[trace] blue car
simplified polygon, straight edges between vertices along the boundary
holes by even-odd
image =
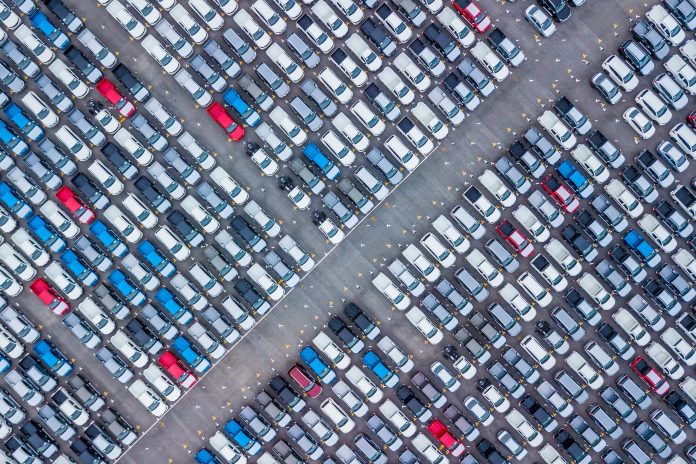
[[[241,116],[245,123],[252,127],[256,126],[262,121],[256,110],[245,101],[236,90],[230,88],[223,95],[224,101],[229,105]]]
[[[4,108],[4,112],[8,117],[20,130],[27,137],[34,141],[39,141],[43,139],[45,135],[44,130],[18,106],[14,103],[10,103]]]
[[[300,358],[317,376],[323,383],[330,384],[336,380],[336,373],[320,358],[318,354],[313,348],[306,346],[300,352]]]
[[[99,279],[96,273],[87,266],[78,255],[71,250],[66,250],[60,255],[60,259],[74,276],[83,283],[88,286],[92,286],[96,284]]]
[[[33,347],[33,351],[38,355],[40,359],[52,372],[61,377],[65,377],[72,372],[73,368],[68,360],[56,347],[46,340],[41,340]]]
[[[339,169],[315,144],[311,143],[303,148],[303,153],[307,159],[316,165],[328,179],[333,180],[337,178],[340,173]]]
[[[9,370],[11,366],[11,362],[10,361],[5,355],[0,355],[0,374],[4,373]]]
[[[202,447],[196,454],[194,458],[198,464],[221,464],[223,463],[208,450]]]
[[[661,257],[657,251],[650,245],[640,233],[632,229],[631,228],[623,237],[624,242],[635,255],[649,267],[652,268],[661,262]]]
[[[167,258],[148,240],[145,240],[137,246],[137,249],[147,262],[163,277],[170,277],[177,271],[171,261]]]
[[[181,324],[186,325],[193,320],[193,316],[190,310],[189,310],[182,304],[179,301],[167,288],[162,288],[156,293],[155,297],[157,300],[170,315]]]
[[[593,193],[594,189],[593,185],[590,182],[577,168],[570,160],[565,160],[557,166],[556,170],[559,176],[582,198],[588,198]]]
[[[117,269],[110,274],[109,273],[108,279],[125,299],[136,306],[140,306],[144,304],[146,300],[146,297],[142,291],[140,291],[124,273]]]
[[[128,250],[127,246],[112,233],[104,223],[99,220],[96,220],[90,225],[89,229],[103,246],[116,257],[121,257],[125,255]]]
[[[198,373],[205,373],[211,366],[210,361],[193,346],[184,336],[179,336],[173,341],[172,348],[176,350],[181,357]]]
[[[399,379],[397,375],[383,363],[380,357],[376,353],[369,349],[362,357],[363,364],[371,370],[388,388],[392,388],[398,383]]]
[[[257,455],[261,450],[261,444],[239,424],[236,420],[233,419],[225,424],[224,429],[225,432],[238,446],[251,455]]]
[[[32,208],[25,202],[18,195],[10,185],[0,180],[0,202],[21,219],[26,219],[32,215]]]
[[[2,121],[0,121],[0,141],[10,149],[13,154],[17,155],[22,156],[29,151],[29,147],[27,143],[20,137],[9,127]]]
[[[29,227],[39,239],[39,241],[48,246],[51,251],[56,252],[61,252],[66,246],[66,242],[55,230],[51,225],[47,224],[41,216],[35,215],[26,223]]]
[[[70,41],[66,34],[65,34],[49,20],[47,16],[40,11],[36,10],[29,18],[31,23],[54,45],[61,50],[65,50],[70,45]]]

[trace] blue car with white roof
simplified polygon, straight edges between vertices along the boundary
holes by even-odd
[[[332,369],[320,358],[318,353],[312,348],[306,345],[300,352],[300,358],[317,376],[323,383],[330,384],[336,380],[336,375],[333,369]]]
[[[95,220],[90,226],[89,229],[104,247],[110,252],[117,257],[122,257],[127,253],[128,249],[126,245],[113,234],[105,224],[99,220]]]
[[[339,169],[315,144],[311,143],[303,148],[303,153],[306,158],[317,166],[328,179],[333,180],[337,178],[340,173]]]
[[[556,167],[557,174],[582,198],[588,198],[593,193],[594,189],[592,184],[579,170],[570,160],[565,160]]]
[[[84,284],[88,286],[92,286],[96,284],[99,279],[97,274],[87,266],[79,256],[71,250],[68,249],[60,255],[60,259],[74,276]]]
[[[55,374],[61,377],[65,377],[72,372],[73,368],[67,357],[60,352],[53,344],[45,340],[40,340],[33,348],[34,353],[38,355],[41,361]]]
[[[640,233],[633,229],[630,229],[623,237],[624,242],[635,255],[651,269],[661,262],[661,256]]]
[[[261,444],[249,433],[245,430],[243,426],[233,419],[225,424],[224,429],[225,433],[242,449],[249,454],[253,456],[258,454],[261,450]]]
[[[22,156],[29,151],[29,147],[27,143],[9,127],[2,121],[0,121],[0,141],[10,149],[13,154],[17,155]]]
[[[31,118],[17,105],[14,103],[9,103],[4,109],[4,111],[7,116],[20,130],[25,136],[34,141],[39,141],[43,139],[45,135],[44,130]]]
[[[236,90],[229,88],[223,95],[223,100],[236,111],[249,126],[255,127],[262,121],[257,111],[246,102]]]
[[[0,180],[0,202],[16,215],[20,218],[25,219],[32,215],[32,208],[24,201],[21,198],[14,190],[11,186]]]
[[[175,320],[184,325],[188,324],[193,320],[193,316],[190,310],[179,301],[174,294],[166,288],[161,288],[155,295],[155,297],[162,306]]]
[[[173,341],[172,348],[198,373],[205,373],[211,366],[210,361],[192,345],[190,341],[183,336],[179,336]]]
[[[399,381],[398,375],[396,374],[384,364],[379,356],[373,351],[369,349],[362,357],[363,364],[373,372],[381,381],[385,385],[389,388],[393,388]]]
[[[117,269],[110,274],[109,273],[108,279],[115,287],[120,294],[128,301],[134,305],[139,306],[143,305],[147,299],[143,292],[137,287],[133,283],[124,273]]]
[[[61,252],[66,246],[66,242],[53,227],[46,222],[40,215],[34,215],[27,223],[30,229],[39,239],[39,241],[48,246],[51,251],[56,252]]]
[[[38,10],[29,16],[29,20],[53,45],[62,50],[65,50],[70,44],[70,40],[66,34],[61,31],[58,27],[53,24],[45,14]]]

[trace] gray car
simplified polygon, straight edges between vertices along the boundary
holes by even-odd
[[[247,64],[251,63],[256,57],[256,53],[253,48],[236,33],[232,28],[228,28],[223,34],[223,38],[236,54],[240,58]]]
[[[370,150],[366,156],[367,160],[374,166],[380,170],[392,185],[397,185],[403,180],[404,176],[403,174],[378,148],[375,147]]]
[[[192,166],[184,160],[174,148],[170,147],[163,155],[164,160],[189,184],[192,185],[196,184],[200,179],[200,173]]]
[[[49,162],[63,174],[69,176],[74,174],[77,170],[77,166],[75,162],[49,139],[45,137],[38,145],[39,148]],[[104,206],[94,206],[100,209]]]
[[[651,459],[650,455],[640,446],[632,439],[626,439],[622,444],[621,448],[629,457],[634,464],[654,464],[655,461]]]
[[[77,374],[70,379],[67,384],[73,395],[84,405],[92,411],[99,411],[105,404],[105,400],[91,383],[79,374]]]
[[[401,111],[397,104],[390,98],[388,94],[383,91],[374,83],[371,83],[365,88],[364,92],[367,97],[374,106],[390,121],[394,121],[401,115]]]
[[[310,459],[315,460],[319,459],[324,453],[324,451],[317,441],[302,427],[296,423],[293,423],[287,430],[287,434]]]
[[[635,425],[633,429],[637,436],[645,442],[660,458],[665,459],[669,458],[672,454],[672,450],[660,435],[647,423],[641,420]]]
[[[592,405],[587,411],[588,414],[605,434],[606,434],[611,438],[615,440],[623,435],[623,430],[605,409],[598,405]]]
[[[103,347],[94,354],[100,362],[112,376],[115,379],[124,384],[131,380],[134,374],[132,370],[128,368],[127,364],[115,353],[107,347]]]
[[[172,322],[160,311],[150,304],[146,304],[140,312],[141,317],[145,319],[152,328],[166,340],[171,340],[180,333]]]
[[[367,461],[373,464],[386,464],[388,461],[387,455],[382,452],[381,449],[366,435],[360,432],[354,440],[355,447],[358,452],[367,459]]]
[[[470,59],[465,57],[459,64],[457,67],[458,71],[480,92],[482,96],[487,97],[495,90],[495,86],[491,80],[484,74],[482,70],[475,65]]]
[[[497,361],[494,361],[487,369],[489,372],[510,395],[512,398],[519,399],[525,392],[525,387],[512,376],[504,365]],[[448,410],[454,406],[450,406],[445,412],[445,416],[447,416]]]
[[[193,69],[197,72],[212,89],[218,92],[222,91],[227,87],[227,83],[223,77],[213,69],[203,57],[199,54],[195,54],[189,61],[189,63]]]
[[[78,108],[74,108],[67,116],[70,121],[79,131],[85,138],[90,143],[97,146],[103,146],[107,141],[105,134],[94,125],[86,117]]]
[[[261,79],[273,92],[277,97],[282,98],[288,95],[290,89],[287,83],[266,63],[262,63],[255,68],[256,73]]]
[[[289,165],[290,169],[306,184],[314,194],[318,194],[322,192],[326,185],[300,158],[294,158]]]
[[[553,165],[559,161],[561,157],[560,152],[538,128],[534,127],[530,127],[524,135],[526,141],[538,155],[551,165]]]
[[[0,45],[0,48],[7,58],[15,64],[27,77],[32,78],[38,75],[40,71],[39,66],[30,58],[20,50],[20,48],[12,41],[6,38],[5,42]]]
[[[588,393],[585,390],[584,386],[576,381],[573,377],[564,370],[560,368],[554,375],[554,379],[561,388],[572,398],[579,404],[585,403],[589,397]]]
[[[653,81],[653,87],[655,90],[674,110],[679,111],[687,105],[688,99],[683,90],[668,74],[664,73],[657,76]]]
[[[161,152],[166,149],[169,145],[165,137],[160,134],[147,120],[144,116],[137,112],[130,120],[132,125],[143,137],[151,147],[157,151]]]
[[[69,423],[62,413],[49,404],[45,404],[39,409],[38,414],[39,417],[50,431],[56,436],[62,440],[69,442],[75,435],[76,431]]]
[[[600,393],[601,398],[617,413],[622,420],[629,424],[635,422],[637,415],[633,409],[618,393],[613,387],[607,386],[602,389]]]
[[[300,279],[298,275],[291,269],[275,251],[269,251],[263,258],[264,263],[271,268],[278,277],[284,282],[287,287],[294,287],[299,283]]]
[[[270,109],[273,105],[273,100],[253,79],[247,73],[243,73],[237,82],[240,88],[247,93],[261,110],[266,111]]]
[[[322,197],[322,202],[335,213],[344,225],[349,228],[354,227],[358,222],[358,218],[338,197],[334,192],[330,191]]]
[[[628,222],[625,217],[610,201],[603,193],[600,193],[591,200],[590,203],[593,208],[604,221],[617,232],[622,232],[628,226]]]
[[[472,303],[455,288],[448,280],[444,278],[439,281],[435,287],[436,290],[453,305],[458,312],[466,317],[473,309]]]
[[[462,285],[469,295],[471,295],[478,302],[484,301],[488,296],[489,292],[482,283],[477,280],[466,268],[461,268],[456,272],[455,276],[458,282]]]
[[[209,306],[206,310],[201,313],[201,315],[221,337],[227,344],[233,344],[241,338],[241,335],[231,322],[217,310],[213,306]]]
[[[536,382],[540,377],[539,371],[530,364],[526,359],[522,357],[518,351],[511,347],[509,347],[502,352],[504,360],[508,362],[528,383],[532,384]]]
[[[229,77],[234,78],[238,77],[242,71],[240,65],[223,50],[218,43],[211,39],[203,47],[204,51],[218,64]]]
[[[502,156],[495,164],[496,169],[513,187],[519,194],[525,194],[531,187],[531,183],[513,163],[508,157]]]
[[[240,410],[239,416],[247,425],[249,430],[266,442],[273,440],[277,435],[273,425],[266,420],[256,409],[248,405]]]
[[[658,276],[679,298],[688,303],[696,297],[696,289],[679,273],[674,265],[668,264],[662,267],[658,272]]]
[[[459,324],[458,320],[447,310],[433,293],[427,293],[421,301],[421,307],[441,323],[444,328],[448,330],[454,330]]]
[[[124,418],[114,411],[110,409],[107,409],[100,414],[100,419],[106,428],[107,431],[120,443],[125,446],[128,446],[136,440],[137,436],[134,427],[127,422]]]
[[[631,291],[632,287],[623,276],[607,259],[602,259],[595,267],[596,272],[610,287],[618,296],[625,297]]]
[[[306,66],[311,69],[315,68],[319,64],[320,60],[318,55],[300,36],[295,33],[293,33],[286,38],[286,42],[289,47]]]
[[[397,451],[403,444],[403,442],[387,423],[385,423],[379,415],[374,414],[366,422],[368,427],[384,444],[387,447],[392,451]]]
[[[529,195],[528,200],[530,204],[537,213],[541,215],[544,220],[552,227],[558,227],[564,222],[564,217],[560,212],[540,191],[536,190]]]
[[[62,182],[61,178],[41,159],[37,155],[30,151],[26,156],[22,158],[22,162],[27,166],[28,170],[34,174],[47,190],[54,190],[61,186]]]
[[[286,427],[290,422],[291,418],[285,407],[281,406],[279,402],[270,396],[265,390],[261,390],[255,397],[255,401],[260,405],[263,410],[274,422],[279,427]]]
[[[64,317],[63,322],[74,336],[84,345],[88,348],[93,349],[101,343],[100,337],[92,330],[88,323],[74,312],[71,312]]]
[[[293,111],[310,131],[317,132],[323,125],[323,121],[300,97],[294,97],[290,102],[290,106]]]
[[[486,250],[494,259],[499,265],[503,267],[506,272],[515,272],[519,267],[519,261],[509,252],[507,247],[503,246],[497,239],[491,239],[483,246]]]
[[[367,214],[374,207],[374,203],[359,189],[355,185],[349,178],[342,178],[337,185],[340,191],[350,199],[353,203],[363,214]]]
[[[510,314],[503,306],[498,303],[493,303],[488,307],[488,311],[492,317],[502,329],[506,331],[510,336],[514,337],[520,334],[522,330],[521,324],[513,317]]]
[[[568,423],[571,429],[577,433],[593,451],[598,452],[602,451],[606,446],[606,442],[596,430],[582,417],[576,414],[572,417]]]
[[[25,85],[24,81],[9,67],[5,63],[0,61],[0,82],[6,86],[10,91],[12,93],[16,93],[21,91],[24,89]]]
[[[162,19],[154,26],[157,31],[171,46],[182,58],[188,58],[193,51],[192,45],[183,37],[176,30],[166,19]]]
[[[556,321],[563,331],[574,340],[577,341],[583,338],[585,331],[577,321],[573,318],[569,312],[562,307],[558,306],[550,312],[551,317]]]
[[[234,211],[233,207],[209,184],[204,181],[196,186],[196,191],[213,209],[223,220],[229,218]]]
[[[311,100],[315,102],[324,115],[328,117],[332,116],[337,112],[338,108],[334,101],[320,89],[314,80],[307,78],[301,83],[301,89]]]

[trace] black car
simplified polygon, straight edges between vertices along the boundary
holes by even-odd
[[[61,0],[47,0],[45,3],[46,7],[65,25],[70,32],[77,33],[81,31],[84,27],[82,20],[68,8],[65,5]]]
[[[520,402],[520,406],[535,419],[536,422],[543,428],[548,431],[554,430],[558,425],[557,421],[552,416],[535,398],[530,395],[526,395]]]
[[[476,448],[478,452],[482,454],[490,464],[508,464],[509,462],[495,447],[491,442],[486,439],[483,439],[477,443]]]
[[[353,352],[356,353],[360,351],[364,347],[364,343],[347,325],[339,316],[333,316],[328,323],[328,327],[343,343],[347,347]]]
[[[79,464],[100,464],[106,462],[98,451],[97,451],[81,437],[77,439],[72,441],[70,445],[70,448],[77,457]]]
[[[696,6],[689,0],[663,0],[663,4],[670,13],[681,23],[683,27],[692,32],[696,27]]]
[[[262,239],[254,230],[245,219],[241,216],[237,215],[232,219],[231,224],[233,230],[239,234],[242,239],[252,248]]]
[[[412,412],[414,416],[418,418],[422,421],[429,419],[432,415],[432,414],[426,405],[425,405],[418,399],[410,388],[402,385],[396,391],[397,398]]]
[[[549,14],[553,16],[557,21],[562,22],[567,21],[571,16],[571,11],[569,6],[565,0],[540,0],[541,5],[547,10]]]
[[[581,256],[587,261],[589,262],[595,259],[598,254],[591,241],[585,237],[579,229],[571,224],[563,229],[561,234],[563,239]]]
[[[138,171],[136,167],[127,159],[121,150],[109,141],[107,144],[103,146],[100,150],[104,156],[114,167],[121,174],[128,179],[132,179]]]
[[[696,411],[676,390],[671,390],[664,398],[665,402],[674,410],[685,423],[687,425],[691,426],[696,420]]]
[[[137,101],[144,102],[151,96],[149,91],[124,64],[119,64],[112,70],[114,75],[130,92]]]
[[[582,135],[588,132],[591,126],[591,124],[586,116],[566,97],[562,96],[554,103],[553,108],[562,120],[566,122],[574,131]]]
[[[20,430],[26,439],[26,443],[41,456],[49,459],[59,450],[55,442],[45,431],[40,425],[33,420],[29,420],[20,427]]]
[[[360,307],[353,303],[349,303],[344,309],[344,313],[368,339],[373,340],[379,335],[380,331],[374,321],[372,321]]]
[[[200,244],[203,240],[203,236],[191,222],[179,211],[174,211],[166,216],[167,220],[182,237],[187,242],[194,247]]]
[[[628,165],[620,172],[620,176],[630,190],[641,199],[649,203],[653,202],[657,198],[658,194],[652,182],[645,176],[633,165]]]
[[[655,59],[661,60],[666,57],[670,49],[669,45],[659,32],[645,19],[641,19],[635,23],[631,29],[633,35],[648,51]]]
[[[618,49],[620,54],[635,71],[644,76],[649,74],[654,70],[655,65],[646,49],[639,43],[629,39],[622,44]]]
[[[78,49],[71,45],[63,52],[68,59],[82,74],[86,79],[92,83],[97,83],[103,78],[103,74],[96,65],[95,65]]]
[[[126,324],[126,329],[129,333],[135,342],[137,344],[150,354],[157,354],[162,350],[163,346],[159,339],[145,324],[141,323],[138,319],[134,318]]]
[[[109,202],[108,198],[103,193],[86,175],[79,173],[72,178],[71,181],[73,185],[77,190],[87,201],[97,209],[104,208]]]
[[[581,464],[589,463],[591,460],[588,454],[582,446],[565,430],[561,430],[554,435],[554,438],[561,448],[567,452],[576,463]]]
[[[574,215],[574,220],[590,238],[598,245],[603,247],[608,245],[612,240],[612,236],[602,224],[592,216],[588,210],[583,209]]]
[[[234,286],[235,289],[246,302],[253,308],[257,310],[263,306],[267,302],[246,278],[239,278]]]
[[[459,57],[461,53],[455,41],[452,39],[450,34],[440,29],[432,22],[424,31],[425,36],[438,52],[444,56],[448,61],[453,62]]]
[[[150,204],[154,208],[159,212],[164,212],[171,206],[171,202],[167,198],[156,186],[156,185],[147,178],[142,175],[135,180],[134,185],[146,199]]]
[[[596,330],[600,337],[611,347],[613,351],[623,359],[627,360],[633,357],[635,351],[628,341],[622,337],[622,335],[618,333],[616,329],[607,323],[603,322],[598,325]]]
[[[270,387],[286,405],[292,409],[300,404],[304,403],[304,401],[294,388],[287,383],[281,376],[275,375],[269,383]],[[303,409],[304,404],[300,409]]]
[[[390,56],[396,51],[396,46],[383,29],[372,20],[368,18],[360,25],[360,29],[371,42],[380,49],[385,56]]]
[[[662,284],[654,278],[649,278],[642,286],[643,289],[648,296],[663,310],[671,314],[681,310],[681,305],[670,291]]]
[[[689,236],[693,233],[693,228],[688,219],[667,200],[663,200],[658,202],[653,209],[659,219],[663,221],[670,229],[681,237],[685,238]]]
[[[618,168],[626,161],[620,150],[611,143],[599,130],[595,130],[588,135],[587,139],[586,139],[590,148],[599,156],[613,168]]]

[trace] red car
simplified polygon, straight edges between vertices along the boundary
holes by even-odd
[[[460,12],[471,25],[480,33],[485,33],[491,26],[491,19],[477,4],[470,0],[453,0],[452,3],[455,9]]]
[[[62,186],[55,194],[56,198],[69,210],[73,213],[81,223],[88,224],[94,221],[96,217],[95,213],[85,205],[85,204],[71,189],[66,186]]]
[[[233,141],[239,141],[244,137],[245,133],[244,129],[234,121],[221,104],[217,102],[215,102],[208,107],[207,111],[210,117],[221,126]]]
[[[571,213],[575,212],[578,208],[580,204],[578,200],[567,187],[560,182],[553,174],[550,174],[541,184],[544,190],[560,205],[561,205],[566,212]]]
[[[96,85],[97,91],[112,104],[118,109],[120,114],[126,117],[130,117],[135,113],[136,109],[134,105],[124,97],[108,79],[104,78]]]
[[[528,257],[535,249],[531,242],[516,228],[506,219],[500,222],[496,228],[497,232],[523,257]]]
[[[158,359],[159,364],[167,371],[169,375],[175,379],[183,388],[190,388],[197,382],[197,377],[181,363],[181,361],[177,359],[173,353],[169,351],[165,351]]]
[[[431,435],[436,439],[449,451],[452,456],[457,457],[463,454],[465,450],[465,446],[451,434],[443,423],[437,419],[436,419],[430,423],[427,428]]]
[[[688,123],[693,127],[696,128],[696,111],[694,111],[690,113],[687,118]]]
[[[668,383],[661,374],[646,362],[642,356],[638,356],[630,365],[631,369],[645,382],[651,387],[653,391],[660,395],[664,395],[669,391],[670,387]]]
[[[297,382],[307,395],[312,398],[316,398],[322,391],[321,386],[308,374],[304,368],[297,364],[296,364],[288,371],[288,375]]]
[[[42,278],[37,278],[30,286],[31,291],[38,296],[41,301],[48,306],[52,312],[58,315],[64,315],[69,311],[70,307],[66,300],[61,296]]]

